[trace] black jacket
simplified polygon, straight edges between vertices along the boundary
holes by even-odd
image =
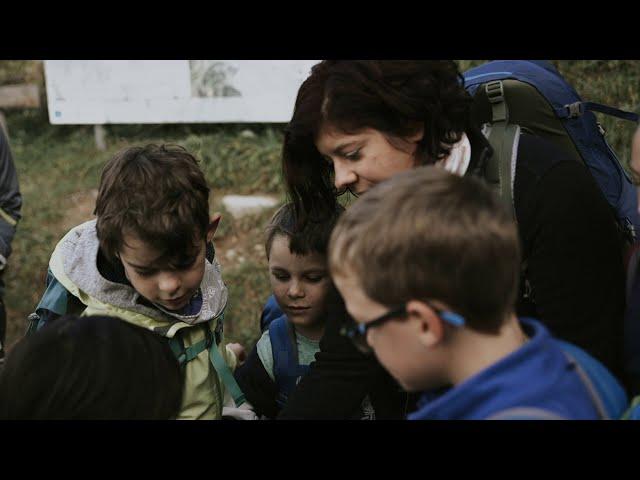
[[[415,403],[414,396],[408,396],[372,355],[368,356],[359,352],[348,339],[340,335],[339,330],[349,318],[342,300],[338,296],[330,306],[324,335],[320,342],[320,351],[316,355],[309,372],[300,382],[277,419],[352,419],[361,406],[365,396],[369,395],[377,419],[401,419],[410,412]]]
[[[624,242],[616,223],[614,213],[585,165],[574,160],[568,160],[559,149],[548,141],[525,134],[521,136],[514,186],[515,210],[526,268],[524,275],[530,286],[530,295],[525,299],[526,282],[521,281],[521,294],[517,309],[519,316],[527,315],[539,318],[555,336],[580,346],[605,364],[623,383],[627,383],[624,372],[623,333],[625,278],[623,258]]]
[[[624,282],[622,243],[612,211],[589,172],[583,164],[569,158],[556,146],[541,138],[523,133],[519,145],[514,186],[514,201],[523,254],[527,267],[517,307],[517,314],[537,317],[557,336],[580,346],[600,360],[623,382],[623,338]],[[371,396],[377,418],[402,418],[413,407],[413,398],[400,393],[399,388],[374,358],[361,356],[350,343],[339,335],[338,317],[332,316],[310,372],[301,382],[278,418],[347,418],[367,393]],[[491,148],[480,132],[468,133],[472,148],[471,170],[485,156],[491,154]]]

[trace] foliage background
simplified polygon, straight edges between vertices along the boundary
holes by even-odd
[[[230,294],[226,331],[228,340],[243,342],[249,349],[259,336],[258,322],[262,306],[269,292],[266,262],[262,244],[262,229],[272,211],[238,221],[225,214],[219,199],[226,194],[268,193],[285,200],[279,163],[283,125],[107,125],[108,150],[103,152],[96,150],[92,126],[54,126],[49,124],[44,95],[44,75],[41,61],[0,61],[0,85],[28,82],[40,84],[43,97],[41,110],[6,111],[11,145],[23,195],[23,216],[13,244],[14,249],[5,278],[7,289],[5,300],[8,312],[7,344],[10,348],[25,332],[27,315],[32,312],[43,292],[48,260],[56,243],[69,228],[91,218],[100,171],[104,163],[118,150],[133,144],[160,143],[177,143],[194,152],[200,161],[213,191],[213,211],[222,211],[223,219],[215,240],[217,253]],[[558,60],[553,63],[583,98],[640,112],[640,61],[608,60]],[[633,125],[601,115],[600,121],[607,131],[607,137],[624,166],[628,163]],[[465,70],[484,61],[479,60],[459,60],[460,69]]]

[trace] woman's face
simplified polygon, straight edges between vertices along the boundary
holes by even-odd
[[[320,131],[315,143],[317,149],[328,162],[333,166],[335,174],[334,179],[335,186],[339,190],[349,188],[353,194],[360,195],[372,187],[398,173],[416,167],[415,154],[418,142],[423,136],[422,131],[412,137],[404,139],[395,137],[391,138],[374,129],[364,129],[355,134],[346,134],[325,125]]]

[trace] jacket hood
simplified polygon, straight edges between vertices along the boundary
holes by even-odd
[[[94,219],[74,228],[59,242],[52,256],[51,264],[61,262],[65,274],[79,289],[103,303],[144,315],[161,322],[170,322],[181,321],[192,324],[208,321],[222,314],[226,305],[228,297],[227,288],[222,279],[220,267],[215,258],[212,263],[205,259],[205,271],[200,287],[202,294],[202,306],[198,314],[183,316],[151,307],[141,303],[142,297],[132,286],[107,280],[100,273],[97,266],[99,244],[96,228],[96,220]]]

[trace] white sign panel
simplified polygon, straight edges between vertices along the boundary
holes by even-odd
[[[64,60],[45,60],[45,69],[49,116],[51,124],[193,123],[246,122],[288,122],[291,117],[298,88],[318,60]]]

